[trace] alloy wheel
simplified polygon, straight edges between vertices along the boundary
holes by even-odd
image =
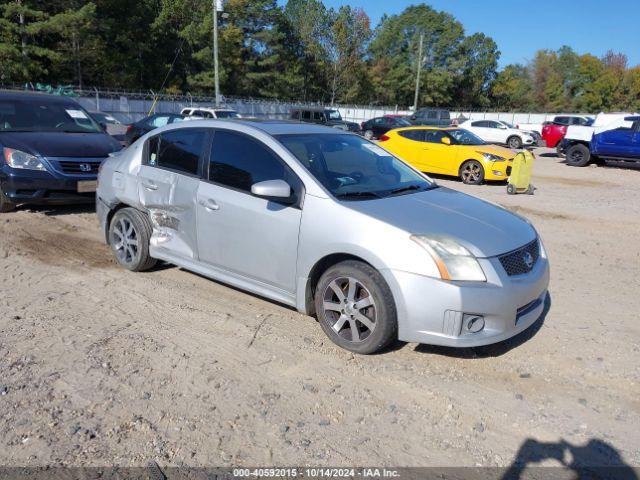
[[[127,264],[133,263],[137,257],[138,253],[138,235],[132,223],[129,219],[122,216],[112,228],[112,244],[116,255],[121,262]]]
[[[481,177],[481,168],[478,164],[474,163],[469,163],[465,165],[462,171],[462,177],[465,183],[473,183],[478,181]]]
[[[366,340],[376,327],[376,317],[377,313],[374,298],[368,289],[359,281],[352,277],[339,277],[330,282],[323,293],[323,301],[324,317],[335,333],[348,341],[356,343]]]
[[[582,162],[582,161],[584,157],[583,153],[579,150],[575,150],[571,152],[570,160],[573,162],[578,163]]]

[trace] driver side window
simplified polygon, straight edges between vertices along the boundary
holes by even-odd
[[[295,192],[299,182],[296,176],[286,164],[273,152],[261,142],[237,132],[226,130],[215,130],[210,156],[208,179],[214,183],[245,192],[250,193],[252,185],[261,181],[281,179],[287,181]]]

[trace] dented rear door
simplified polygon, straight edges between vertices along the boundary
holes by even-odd
[[[148,210],[152,225],[152,234],[150,242],[150,255],[170,259],[176,257],[194,261],[197,257],[196,219],[196,197],[199,181],[202,153],[208,138],[207,130],[183,128],[164,132],[148,140],[145,157],[138,176],[138,190],[141,204]]]

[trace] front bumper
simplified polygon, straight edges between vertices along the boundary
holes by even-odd
[[[4,165],[0,170],[0,187],[11,202],[18,204],[53,204],[86,203],[94,202],[95,193],[78,193],[78,181],[96,181],[97,175],[63,175],[56,172],[16,169]]]
[[[528,274],[508,277],[497,258],[478,259],[487,277],[487,282],[450,282],[396,270],[383,270],[382,272],[394,295],[398,316],[398,338],[403,341],[454,347],[475,347],[499,342],[512,337],[525,330],[539,319],[544,310],[549,280],[549,265],[546,257],[541,256]],[[463,322],[465,315],[481,315],[485,323],[484,329],[476,333],[466,333]]]
[[[514,160],[511,159],[504,161],[484,162],[485,168],[485,180],[496,181],[506,181],[510,175]]]

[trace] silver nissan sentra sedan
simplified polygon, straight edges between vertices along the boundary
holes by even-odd
[[[441,186],[375,144],[353,134],[315,125],[277,121],[201,120],[167,126],[148,133],[124,151],[112,155],[101,166],[97,196],[97,210],[104,236],[120,265],[132,271],[148,270],[161,260],[239,288],[287,304],[308,315],[315,315],[327,336],[340,347],[362,354],[374,353],[395,340],[459,347],[479,346],[502,341],[526,329],[542,315],[549,279],[547,252],[533,226],[523,218],[500,207]]]

